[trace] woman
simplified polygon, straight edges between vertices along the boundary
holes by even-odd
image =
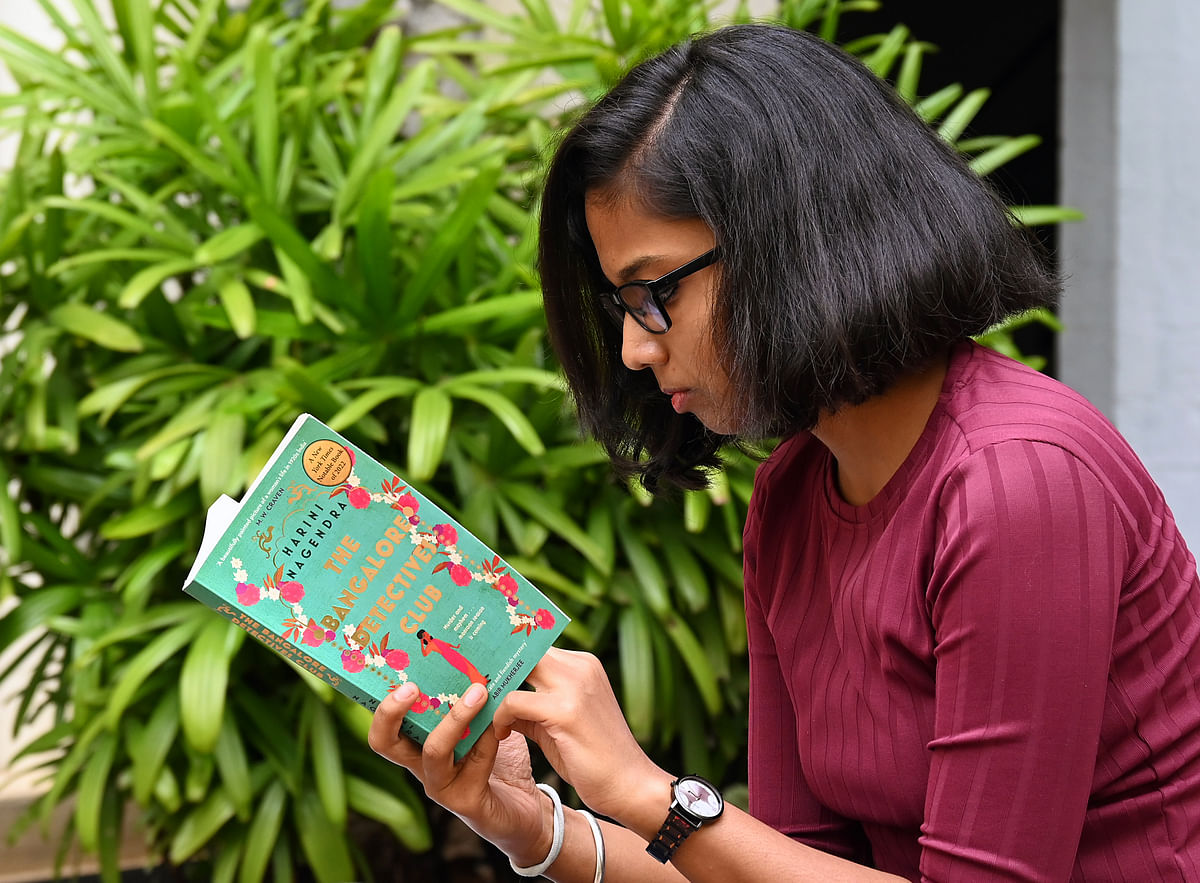
[[[839,51],[801,32],[750,25],[726,29],[675,48],[635,69],[566,135],[548,175],[541,226],[541,267],[549,328],[587,429],[605,444],[618,467],[650,485],[697,486],[720,445],[742,436],[785,438],[758,473],[745,532],[745,582],[751,670],[749,814],[718,808],[716,795],[653,764],[630,736],[601,666],[590,655],[554,650],[496,711],[493,731],[458,768],[452,762],[453,739],[486,697],[470,690],[422,751],[396,734],[412,696],[401,692],[380,707],[371,733],[374,749],[417,774],[430,794],[509,854],[516,868],[562,880],[600,879],[623,880],[1067,880],[1200,880],[1200,582],[1162,495],[1118,433],[1074,391],[969,341],[1008,314],[1053,302],[1057,286],[993,194],[882,83]],[[589,815],[558,811],[533,785],[519,734],[532,738],[592,811],[611,818],[592,833]]]
[[[416,634],[420,642],[422,655],[427,657],[431,652],[440,654],[448,663],[462,674],[467,677],[471,684],[479,684],[486,688],[489,680],[461,653],[461,645],[452,645],[445,641],[434,637],[423,629],[419,629]]]

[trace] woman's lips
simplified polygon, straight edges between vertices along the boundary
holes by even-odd
[[[687,409],[687,402],[690,392],[689,390],[684,389],[667,392],[670,396],[672,407],[678,413],[683,414]]]

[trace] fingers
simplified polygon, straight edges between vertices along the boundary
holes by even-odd
[[[493,725],[498,739],[505,739],[515,730],[527,736],[531,734],[525,724],[539,725],[548,723],[552,716],[560,716],[565,719],[570,719],[575,712],[570,703],[575,697],[572,693],[564,697],[557,697],[545,692],[534,692],[517,690],[507,695],[497,709],[493,716]]]
[[[552,646],[528,675],[526,682],[536,689],[547,688],[571,676],[570,672],[585,663],[587,659],[596,659],[592,654],[576,651],[570,651]]]
[[[454,780],[466,774],[466,769],[455,770],[454,750],[472,721],[483,707],[487,698],[487,689],[479,684],[472,684],[459,701],[454,704],[444,718],[427,737],[422,754],[426,790],[431,794],[445,788]],[[471,766],[477,766],[483,761],[483,782],[490,769],[496,753],[497,743],[494,733],[485,732],[467,757],[472,757]]]
[[[608,815],[621,806],[622,798],[637,782],[657,769],[640,747],[630,731],[599,661],[588,653],[559,654],[542,674],[535,691],[515,691],[507,695],[495,711],[492,724],[499,738],[516,731],[537,743],[545,757],[563,779],[574,787],[582,800],[594,809]]]
[[[564,650],[552,647],[530,673],[526,682],[534,690],[516,690],[505,697],[492,720],[498,738],[503,739],[514,731],[537,740],[537,726],[550,726],[557,722],[576,720],[586,711],[591,712],[594,706],[616,703],[603,663],[591,653]]]
[[[375,752],[397,764],[413,770],[420,760],[420,749],[414,742],[400,734],[401,723],[420,693],[414,684],[408,683],[389,694],[376,709],[368,735],[368,744]]]
[[[459,701],[455,703],[426,739],[423,748],[400,733],[400,726],[420,692],[415,685],[409,683],[390,694],[379,706],[372,721],[368,737],[369,746],[379,754],[408,769],[422,782],[428,795],[445,805],[445,798],[439,799],[453,784],[460,790],[477,790],[485,787],[498,751],[498,739],[491,727],[484,732],[461,764],[456,765],[454,754],[455,749],[473,720],[484,706],[487,698],[487,691],[482,685],[472,684]]]
[[[458,816],[480,835],[508,850],[525,847],[542,831],[542,798],[534,788],[528,750],[523,740],[507,743],[502,750],[493,728],[488,726],[460,762],[455,763],[455,750],[469,726],[480,726],[476,719],[489,700],[485,686],[473,684],[447,711],[420,747],[400,733],[400,726],[420,692],[411,684],[394,692],[382,702],[374,715],[368,741],[374,751],[408,768],[422,784],[428,797]]]

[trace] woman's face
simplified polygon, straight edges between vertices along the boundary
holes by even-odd
[[[666,334],[650,334],[628,315],[623,319],[622,361],[631,370],[652,370],[660,388],[678,413],[692,412],[711,432],[733,435],[738,429],[740,409],[729,377],[712,346],[711,310],[720,261],[683,278],[664,304],[672,323]],[[711,229],[700,219],[669,219],[646,210],[635,200],[622,197],[611,199],[590,193],[585,203],[587,225],[604,274],[613,287],[637,280],[653,280],[682,266],[713,248],[716,243]]]

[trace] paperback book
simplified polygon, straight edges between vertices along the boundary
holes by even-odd
[[[498,701],[518,687],[563,630],[569,619],[530,582],[416,489],[313,416],[300,415],[239,503],[223,495],[208,510],[202,546],[183,590],[240,626],[262,643],[372,711],[389,692],[412,680],[421,691],[401,730],[420,744],[473,682],[486,686],[490,697],[455,749],[461,759],[490,722]]]

